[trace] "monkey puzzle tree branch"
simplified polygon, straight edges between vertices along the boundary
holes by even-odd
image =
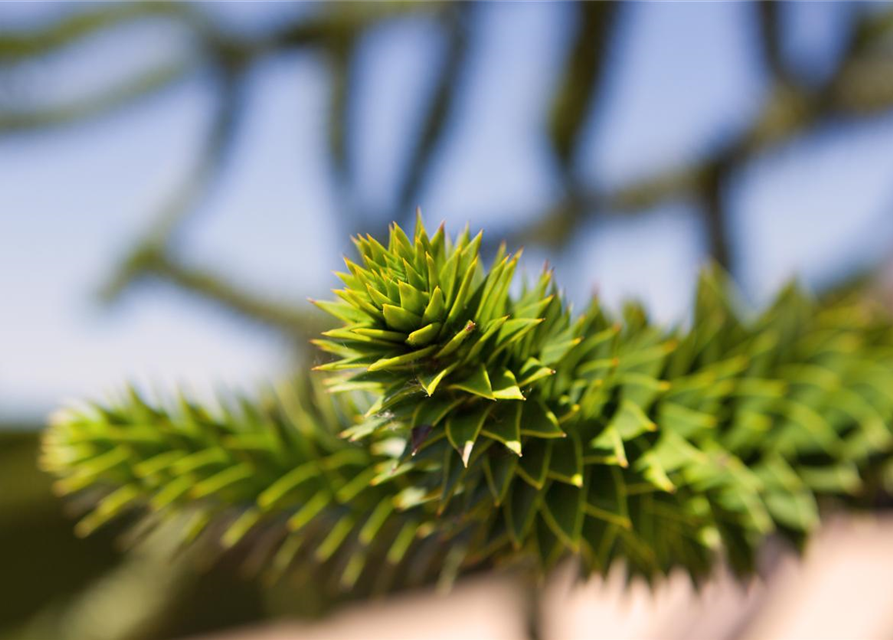
[[[649,580],[680,567],[700,580],[722,556],[741,574],[752,572],[755,553],[767,535],[777,533],[800,545],[818,523],[822,504],[860,505],[878,477],[893,470],[893,319],[888,312],[859,298],[816,301],[790,286],[760,315],[743,314],[722,271],[708,268],[700,279],[691,327],[667,330],[651,324],[643,308],[630,304],[615,318],[594,299],[583,315],[572,315],[548,272],[521,289],[512,286],[518,256],[500,252],[489,269],[480,264],[481,235],[448,238],[442,227],[430,237],[420,220],[412,239],[394,224],[387,247],[370,236],[356,238],[360,261],[347,260],[337,300],[316,303],[342,323],[314,342],[334,359],[319,366],[325,388],[301,380],[272,396],[213,410],[181,400],[177,407],[151,406],[133,393],[112,406],[75,408],[59,414],[45,437],[43,465],[58,477],[60,492],[98,496],[77,530],[86,533],[124,514],[193,514],[197,524],[183,532],[187,543],[200,531],[216,547],[251,546],[279,531],[278,545],[264,546],[267,569],[283,570],[294,563],[327,578],[336,589],[376,590],[382,578],[420,583],[438,577],[445,585],[464,572],[495,565],[519,566],[542,574],[563,558],[576,557],[584,574],[605,573],[616,559]]]

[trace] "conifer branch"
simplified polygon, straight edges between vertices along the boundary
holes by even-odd
[[[352,398],[333,399],[320,385],[303,377],[280,387],[255,404],[241,398],[220,409],[205,408],[180,397],[172,408],[152,407],[134,390],[110,406],[91,405],[57,412],[43,442],[41,466],[58,477],[55,488],[60,495],[82,494],[92,506],[74,530],[84,536],[115,519],[130,519],[136,523],[128,538],[138,539],[165,521],[178,521],[182,545],[203,541],[208,553],[220,553],[240,546],[257,548],[247,557],[248,568],[259,567],[268,579],[276,579],[293,566],[315,572],[320,585],[332,593],[342,590],[368,592],[434,580],[441,572],[442,552],[430,539],[433,531],[413,509],[395,510],[395,501],[407,480],[393,474],[386,441],[368,449],[337,436],[360,414]],[[401,563],[422,563],[408,571]]]
[[[643,308],[628,304],[616,319],[594,299],[582,315],[573,315],[547,272],[518,288],[513,281],[519,257],[500,250],[489,270],[480,261],[481,234],[448,238],[442,226],[430,237],[419,218],[412,239],[394,224],[386,247],[370,236],[355,238],[361,261],[347,260],[337,300],[315,303],[342,323],[314,342],[335,358],[320,366],[319,383],[298,382],[271,400],[216,412],[184,402],[175,410],[154,409],[133,393],[117,407],[63,412],[45,436],[44,466],[58,476],[62,492],[99,491],[103,497],[77,528],[83,534],[135,506],[159,514],[188,511],[225,548],[258,538],[263,531],[280,531],[280,547],[260,564],[282,569],[298,548],[307,567],[321,567],[349,590],[387,572],[399,582],[440,578],[446,584],[462,572],[483,566],[513,564],[543,572],[568,555],[578,556],[583,573],[606,572],[614,560],[623,559],[632,573],[651,579],[680,567],[699,580],[723,554],[737,572],[748,574],[761,541],[773,531],[799,544],[819,523],[819,503],[857,504],[868,480],[889,469],[893,442],[893,324],[888,312],[858,298],[815,301],[791,285],[760,316],[743,315],[728,280],[717,267],[703,271],[690,327],[666,330],[650,323]]]

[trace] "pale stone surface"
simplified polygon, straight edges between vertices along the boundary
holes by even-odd
[[[774,595],[746,631],[745,640],[844,639],[877,639],[893,637],[893,519],[888,517],[882,520],[860,519],[840,520],[830,523],[807,549],[805,562],[795,565],[778,580],[773,589]]]
[[[459,585],[447,597],[428,591],[346,608],[322,623],[312,624],[286,623],[274,624],[262,629],[231,632],[203,640],[451,640],[459,638],[471,640],[516,640],[524,637],[523,596],[507,577],[488,577],[465,581]]]
[[[718,640],[732,636],[732,632],[740,627],[759,605],[767,587],[757,581],[745,586],[740,585],[728,573],[722,573],[702,587],[700,593],[696,592],[688,576],[681,572],[675,573],[651,590],[644,581],[638,580],[627,586],[623,568],[617,565],[609,574],[607,580],[593,580],[584,584],[573,584],[570,572],[555,578],[545,596],[544,635],[546,639],[603,640],[623,640],[645,638],[660,638],[684,640],[699,638]]]
[[[542,635],[545,640],[798,640],[827,639],[865,640],[893,638],[893,517],[833,519],[809,545],[802,561],[789,552],[773,550],[764,566],[764,577],[743,586],[723,570],[697,592],[683,573],[675,573],[651,590],[642,582],[635,581],[627,588],[621,567],[616,567],[605,580],[596,579],[584,584],[574,582],[571,567],[563,567],[552,577],[543,596]],[[525,601],[522,590],[504,575],[464,581],[447,597],[427,592],[351,607],[318,624],[281,623],[261,629],[233,632],[205,640],[453,640],[525,640]]]

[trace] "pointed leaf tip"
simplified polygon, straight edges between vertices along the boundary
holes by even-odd
[[[489,400],[495,400],[490,380],[486,369],[482,363],[474,370],[472,374],[463,380],[458,381],[450,385],[450,388],[468,392],[468,393],[482,397]]]
[[[415,456],[427,439],[433,429],[431,425],[424,424],[411,428],[411,455]]]
[[[420,206],[417,206],[416,211],[416,218],[415,237],[417,238],[424,234],[427,235],[423,220],[422,211]]]
[[[450,443],[456,451],[460,453],[464,465],[467,466],[473,447],[490,412],[489,408],[482,411],[472,412],[457,416],[449,416],[446,425],[446,434]]]
[[[469,459],[474,446],[474,441],[466,441],[463,448],[461,455],[463,464],[467,469]]]

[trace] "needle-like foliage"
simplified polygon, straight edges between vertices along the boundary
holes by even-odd
[[[135,530],[138,535],[163,521],[179,516],[184,545],[206,538],[220,551],[241,545],[255,547],[246,562],[274,580],[288,570],[304,570],[330,591],[345,590],[368,592],[429,581],[440,573],[443,550],[430,540],[433,531],[414,509],[396,511],[393,495],[401,480],[380,487],[382,479],[391,480],[390,456],[379,452],[386,444],[365,448],[338,437],[338,433],[351,425],[358,412],[352,398],[333,398],[316,382],[302,376],[253,403],[243,400],[212,410],[181,398],[170,407],[153,407],[132,390],[110,406],[89,405],[57,412],[43,441],[42,466],[59,477],[55,488],[62,495],[86,493],[92,507],[76,526],[76,532],[84,536],[115,518],[138,516]]]
[[[819,501],[852,502],[889,462],[893,436],[893,324],[886,313],[860,298],[817,301],[788,286],[760,316],[743,316],[721,271],[707,268],[701,276],[690,327],[667,330],[650,323],[641,307],[630,305],[615,319],[594,299],[583,314],[573,315],[545,270],[534,283],[514,283],[518,257],[499,252],[488,270],[478,255],[482,236],[449,238],[442,227],[430,236],[419,219],[413,239],[394,224],[387,247],[370,237],[356,239],[360,262],[348,261],[337,301],[315,303],[342,323],[315,343],[336,358],[318,367],[328,391],[214,416],[188,404],[173,414],[150,408],[134,396],[123,407],[62,414],[46,438],[46,464],[67,492],[91,488],[109,492],[79,527],[87,531],[132,504],[197,512],[205,523],[226,523],[218,537],[229,547],[257,528],[283,529],[281,550],[302,544],[317,565],[339,557],[341,586],[350,587],[380,562],[424,579],[435,572],[448,582],[461,571],[482,565],[521,564],[541,572],[568,555],[579,556],[584,573],[605,572],[614,560],[623,559],[632,572],[650,579],[680,566],[699,579],[721,554],[742,574],[751,570],[760,541],[775,531],[798,543],[819,523]]]

